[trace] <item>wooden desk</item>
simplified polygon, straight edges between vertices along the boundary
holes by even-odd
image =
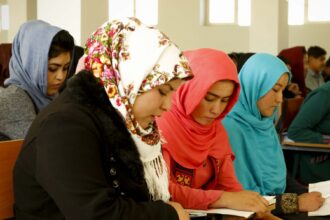
[[[282,141],[282,148],[285,150],[287,150],[304,151],[315,152],[330,153],[330,145],[326,144],[309,143],[295,142],[286,141]]]

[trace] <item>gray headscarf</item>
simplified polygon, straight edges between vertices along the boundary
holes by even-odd
[[[4,86],[15,85],[25,90],[32,99],[38,111],[39,111],[49,103],[55,96],[47,96],[47,84],[48,62],[48,55],[51,43],[53,38],[61,29],[39,20],[35,20],[24,23],[20,28],[14,39],[12,47],[12,55],[9,66],[9,71],[10,77],[4,82]]]

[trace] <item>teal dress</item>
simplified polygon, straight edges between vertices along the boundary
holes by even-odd
[[[236,174],[245,189],[256,191],[264,195],[282,194],[286,188],[286,167],[282,150],[273,122],[278,109],[276,109],[271,117],[263,117],[260,112],[257,106],[257,101],[271,90],[274,85],[283,74],[287,73],[291,78],[291,75],[285,64],[277,58],[269,54],[259,53],[249,58],[242,68],[239,74],[239,78],[241,85],[241,92],[237,103],[232,110],[223,121],[223,123],[229,136],[231,146],[235,154],[236,158],[234,162]]]
[[[296,142],[317,143],[324,143],[323,135],[330,135],[330,82],[328,82],[317,89],[312,91],[306,98],[299,112],[290,126],[288,132],[288,137]],[[316,153],[304,152],[302,153],[295,153],[294,157],[296,161],[294,174],[305,184],[328,180],[330,180],[330,160],[329,153]]]

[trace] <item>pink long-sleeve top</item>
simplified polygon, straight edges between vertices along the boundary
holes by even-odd
[[[168,166],[168,171],[170,175],[170,191],[173,201],[179,202],[184,208],[197,209],[208,209],[211,204],[220,198],[224,191],[229,191],[233,192],[243,190],[242,186],[237,179],[235,174],[233,162],[233,154],[225,155],[222,161],[216,159],[212,157],[210,157],[199,167],[195,169],[188,169],[181,166],[175,162],[168,151],[164,149],[163,154],[164,158]]]

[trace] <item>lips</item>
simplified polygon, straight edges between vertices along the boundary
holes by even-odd
[[[62,84],[56,84],[49,86],[54,89],[59,89],[57,88],[61,87]]]

